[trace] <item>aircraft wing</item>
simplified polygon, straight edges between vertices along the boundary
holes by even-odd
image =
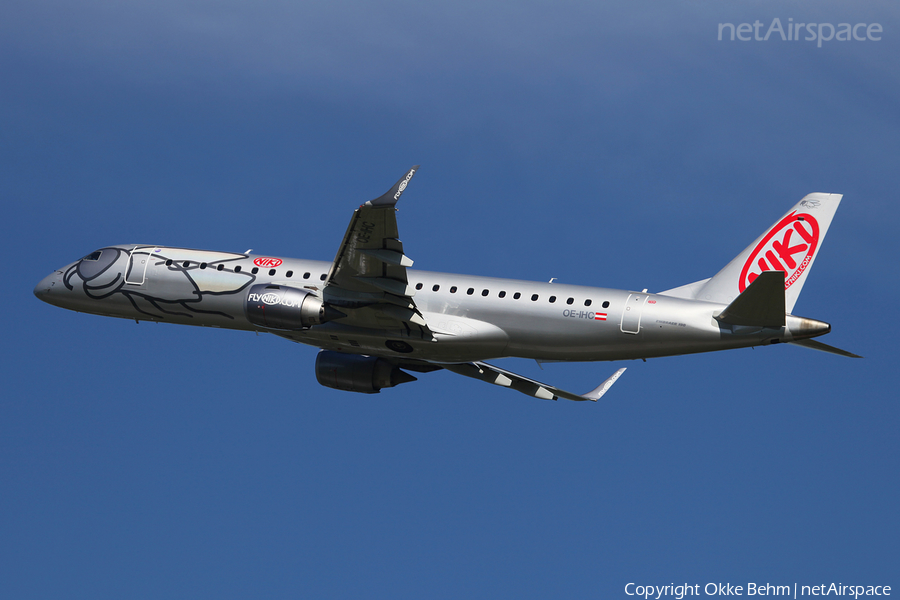
[[[433,336],[413,299],[415,292],[408,282],[406,269],[414,263],[404,254],[398,231],[395,205],[419,167],[415,165],[390,190],[381,196],[362,205],[355,211],[324,284],[323,294],[325,301],[347,315],[340,323],[361,327],[384,329],[399,329],[406,335],[431,340]]]
[[[554,400],[561,398],[577,401],[598,401],[618,379],[626,369],[622,368],[618,370],[598,387],[588,393],[581,395],[566,391],[511,372],[483,362],[471,362],[469,363],[441,364],[442,367],[455,373],[484,381],[492,384],[510,388],[530,396],[543,399]]]

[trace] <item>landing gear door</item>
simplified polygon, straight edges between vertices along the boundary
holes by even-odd
[[[620,329],[623,333],[631,334],[635,334],[639,333],[640,329],[641,316],[648,294],[642,293],[634,293],[629,295],[622,314]]]
[[[158,249],[155,247],[136,247],[131,251],[125,279],[125,284],[136,285],[142,285],[145,281],[147,269],[154,253]]]

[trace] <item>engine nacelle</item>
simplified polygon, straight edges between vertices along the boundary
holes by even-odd
[[[416,378],[401,370],[386,360],[376,357],[348,354],[324,350],[317,355],[315,367],[317,380],[321,385],[339,390],[366,393],[378,393],[381,388],[392,387],[406,382],[415,381]]]
[[[305,329],[346,315],[323,303],[322,299],[310,291],[281,285],[265,284],[257,284],[250,288],[245,306],[246,317],[252,324],[269,329],[294,330]]]

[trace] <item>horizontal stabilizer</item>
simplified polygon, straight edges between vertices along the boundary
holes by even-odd
[[[720,322],[733,325],[768,327],[781,327],[785,325],[785,271],[764,271],[758,275],[746,289],[715,318]]]
[[[862,356],[834,347],[812,339],[802,339],[789,342],[789,343],[800,346],[824,352],[852,358],[863,358]]]

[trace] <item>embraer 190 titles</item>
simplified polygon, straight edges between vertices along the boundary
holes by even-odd
[[[314,364],[318,382],[332,388],[369,394],[415,379],[409,372],[423,373],[443,369],[544,399],[598,400],[626,369],[620,369],[592,391],[580,395],[510,372],[484,361],[505,357],[519,357],[547,361],[606,361],[647,358],[785,343],[853,357],[857,356],[811,339],[831,331],[827,323],[791,314],[842,196],[822,193],[810,193],[712,278],[656,293],[504,279],[413,270],[399,238],[395,206],[418,166],[409,170],[387,193],[357,208],[333,261],[327,262],[137,244],[106,246],[46,276],[33,293],[47,303],[76,311],[130,319],[267,332],[321,349]]]

